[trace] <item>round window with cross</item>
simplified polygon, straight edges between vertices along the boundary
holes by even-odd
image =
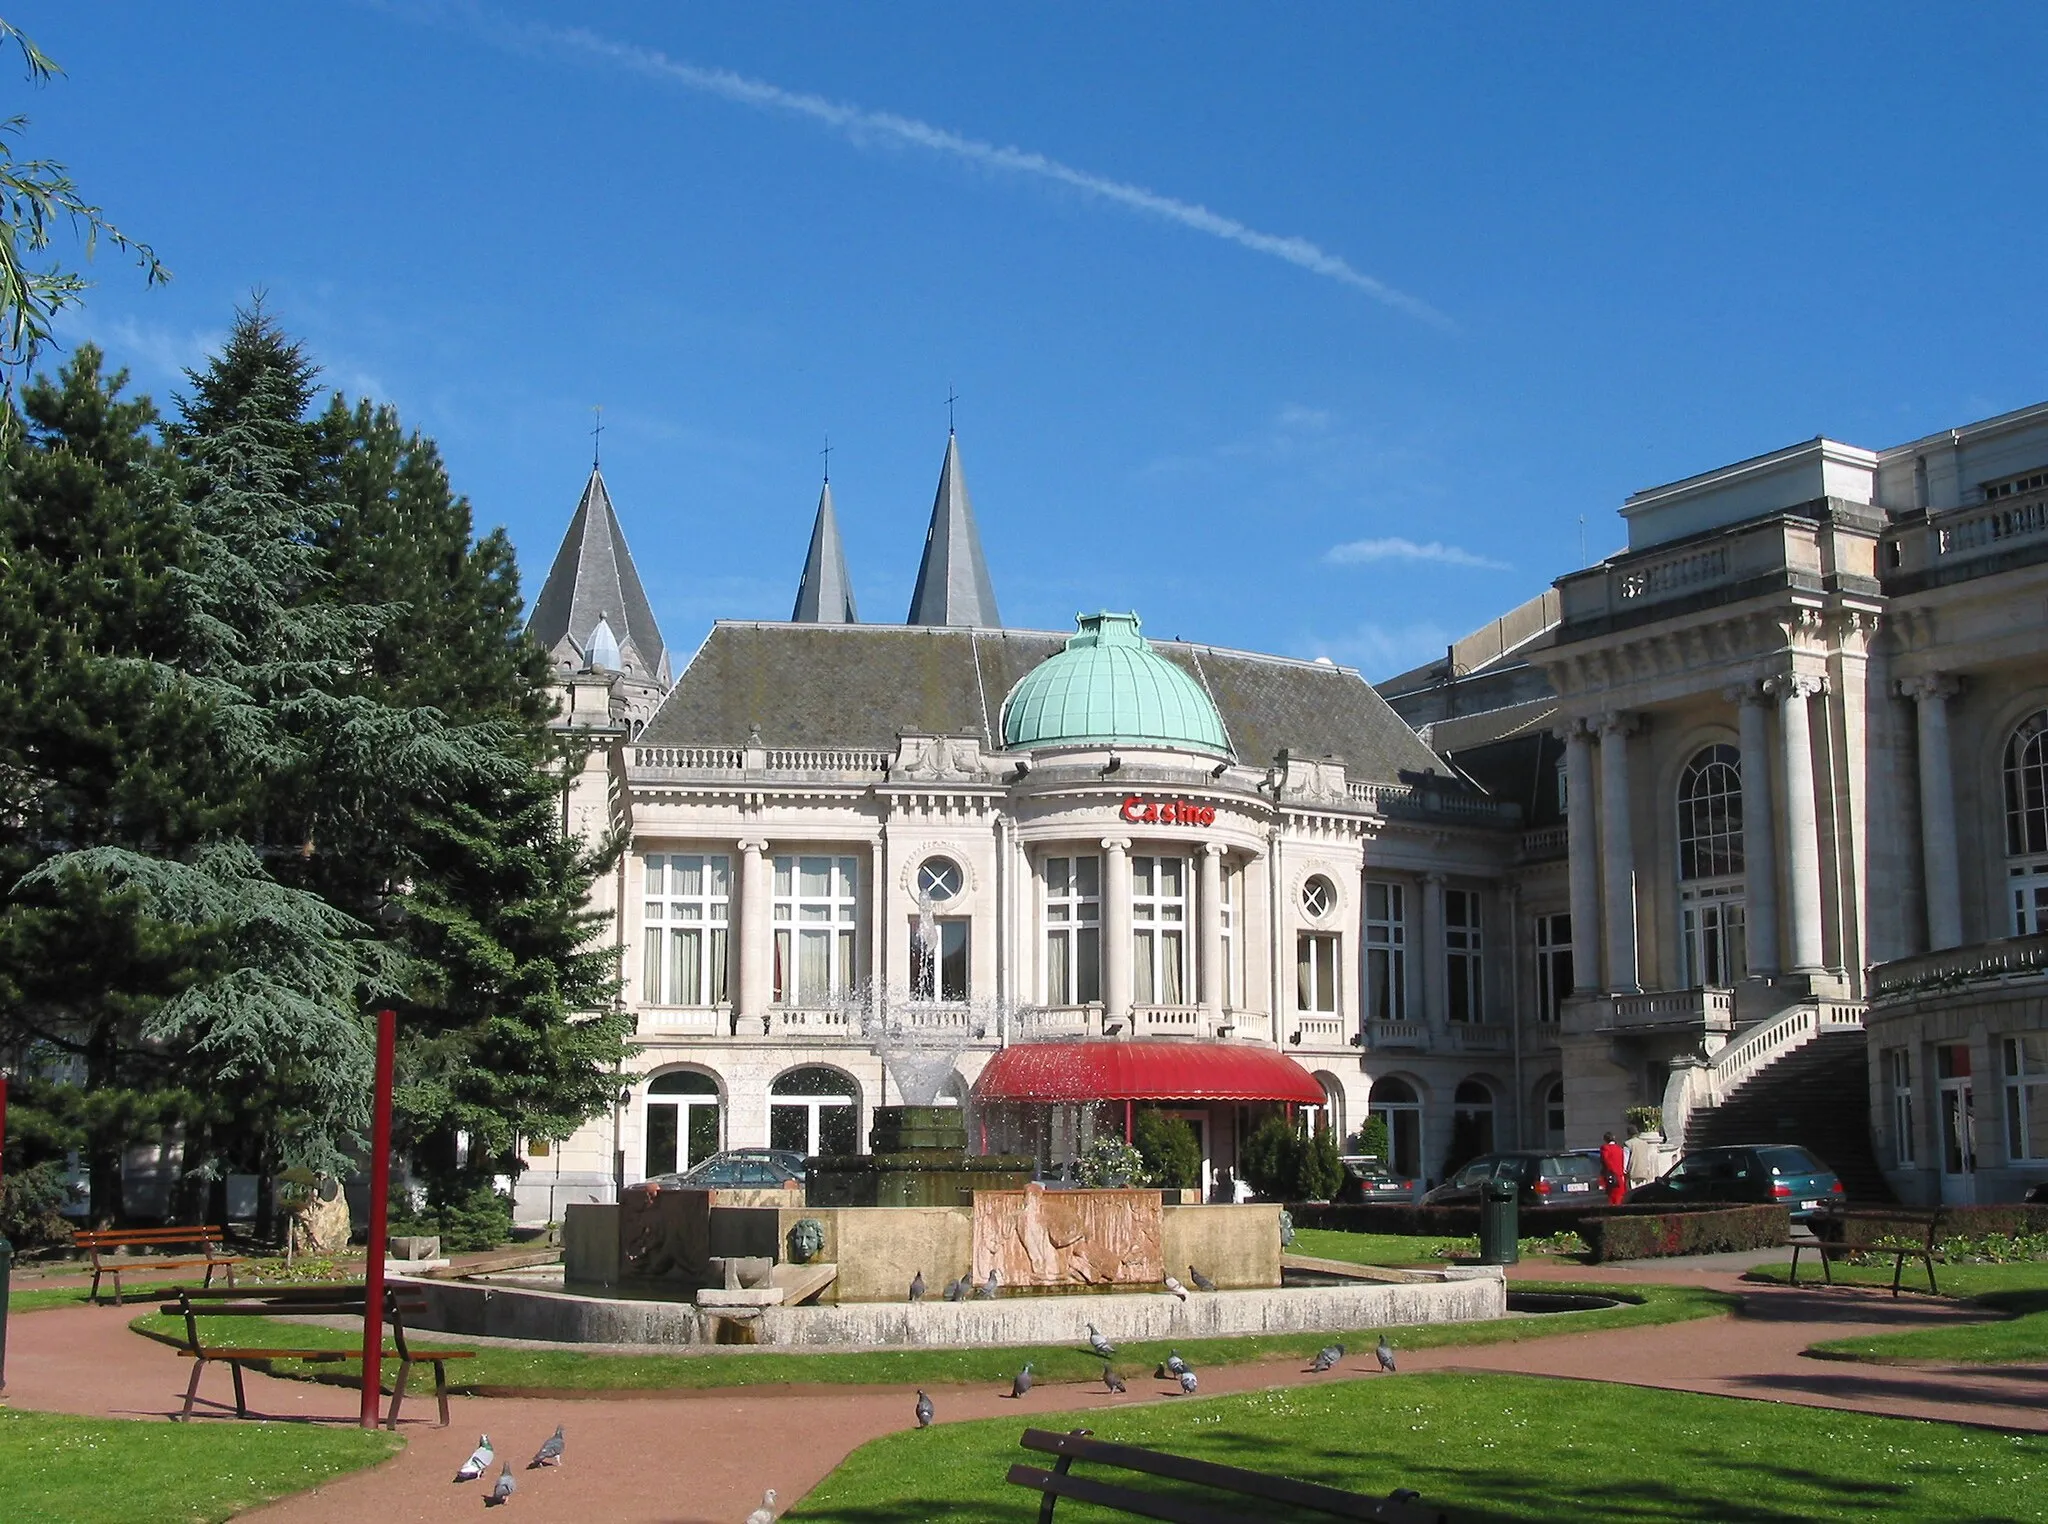
[[[1303,911],[1310,919],[1319,920],[1330,914],[1336,905],[1336,890],[1331,881],[1320,874],[1309,878],[1302,887],[1301,900]]]
[[[958,897],[963,885],[962,870],[956,862],[944,857],[933,857],[920,864],[917,876],[917,890],[919,898],[934,903],[943,903]]]

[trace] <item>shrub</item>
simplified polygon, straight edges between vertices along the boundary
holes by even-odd
[[[1298,1133],[1282,1116],[1269,1117],[1255,1129],[1240,1151],[1244,1176],[1258,1196],[1268,1199],[1287,1199],[1295,1178],[1294,1159],[1299,1146]]]
[[[1322,1202],[1331,1199],[1342,1185],[1344,1177],[1335,1136],[1327,1127],[1318,1127],[1312,1138],[1298,1141],[1299,1149],[1296,1158],[1294,1189],[1289,1195],[1294,1199]]]
[[[1167,1189],[1186,1189],[1201,1186],[1202,1163],[1200,1146],[1192,1127],[1185,1119],[1168,1116],[1155,1109],[1147,1108],[1140,1111],[1135,1119],[1133,1142],[1145,1165],[1145,1184]]]
[[[1662,1109],[1658,1106],[1643,1105],[1628,1107],[1625,1113],[1628,1129],[1631,1135],[1648,1132],[1660,1132],[1663,1125]]]
[[[1145,1162],[1138,1150],[1114,1135],[1096,1136],[1085,1151],[1079,1164],[1079,1175],[1082,1185],[1093,1188],[1122,1188],[1138,1185],[1145,1175]]]
[[[1589,1215],[1578,1227],[1594,1262],[1736,1251],[1784,1245],[1789,1239],[1789,1215],[1783,1208],[1766,1205],[1744,1205],[1683,1212],[1646,1212],[1622,1210],[1603,1215]]]
[[[438,1199],[431,1196],[425,1208],[392,1214],[386,1229],[391,1235],[439,1235],[443,1252],[472,1252],[499,1248],[512,1237],[512,1201],[488,1183],[478,1183],[463,1191],[456,1191]]]
[[[66,1168],[62,1161],[50,1160],[27,1168],[15,1170],[0,1178],[0,1234],[10,1241],[16,1251],[70,1245],[74,1227],[58,1210],[67,1200]]]
[[[1390,1135],[1387,1121],[1384,1115],[1371,1115],[1356,1135],[1358,1153],[1379,1159],[1390,1167]]]

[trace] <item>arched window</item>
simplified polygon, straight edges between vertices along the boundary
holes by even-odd
[[[1492,1152],[1495,1146],[1495,1110],[1493,1092],[1486,1083],[1475,1078],[1468,1078],[1457,1085],[1454,1095],[1452,1137],[1444,1171],[1445,1179],[1470,1159]]]
[[[1729,987],[1746,974],[1744,856],[1740,754],[1733,746],[1716,745],[1703,748],[1686,764],[1678,785],[1678,843],[1684,982],[1687,987]]]
[[[690,1070],[673,1070],[655,1076],[648,1085],[645,1112],[645,1178],[687,1171],[719,1151],[722,1107],[718,1084],[710,1075]]]
[[[1543,1094],[1543,1106],[1545,1146],[1549,1148],[1563,1148],[1565,1141],[1565,1091],[1563,1081],[1559,1079],[1551,1082],[1545,1087]]]
[[[1324,1100],[1319,1121],[1330,1129],[1332,1135],[1342,1148],[1346,1137],[1347,1115],[1345,1104],[1345,1094],[1341,1080],[1335,1075],[1325,1072],[1318,1072],[1313,1075],[1323,1092]]]
[[[807,1156],[823,1154],[849,1155],[858,1152],[859,1089],[855,1081],[836,1070],[816,1066],[793,1069],[777,1077],[770,1086],[770,1147],[801,1152]]]
[[[2008,898],[2012,908],[2012,935],[2030,935],[2048,931],[2048,710],[2041,710],[2019,723],[2008,742],[2004,759],[2004,787],[2007,831]]]
[[[1422,1107],[1418,1094],[1410,1081],[1390,1076],[1374,1082],[1370,1090],[1369,1113],[1386,1121],[1388,1136],[1388,1157],[1386,1163],[1391,1174],[1407,1177],[1422,1175]]]

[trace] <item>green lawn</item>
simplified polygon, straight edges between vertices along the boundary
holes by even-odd
[[[1041,1381],[1097,1381],[1104,1363],[1081,1343],[1056,1347],[992,1347],[848,1353],[750,1353],[611,1355],[485,1345],[467,1346],[450,1336],[416,1340],[416,1344],[476,1348],[478,1357],[449,1367],[456,1391],[505,1390],[697,1389],[771,1383],[938,1385],[1006,1381],[1028,1359]],[[1516,1316],[1490,1322],[1396,1328],[1390,1333],[1399,1347],[1482,1344],[1602,1328],[1675,1322],[1728,1312],[1736,1298],[1689,1287],[1546,1288],[1602,1290],[1631,1300],[1618,1307],[1581,1313]],[[1175,1347],[1197,1366],[1226,1365],[1288,1355],[1305,1360],[1333,1337],[1361,1350],[1375,1342],[1376,1329],[1180,1341]],[[275,1347],[281,1337],[316,1348],[353,1348],[360,1338],[347,1330],[219,1316],[206,1321],[205,1338],[217,1344]],[[1167,1342],[1123,1344],[1114,1363],[1127,1375],[1151,1371],[1169,1351]],[[182,1339],[183,1323],[154,1313],[133,1322],[138,1332],[175,1341]],[[356,1369],[351,1364],[281,1365],[277,1374],[334,1375]]]
[[[1038,1494],[1004,1483],[1015,1460],[1043,1461],[1016,1444],[1025,1425],[1057,1430],[1086,1424],[1099,1437],[1285,1474],[1379,1496],[1400,1485],[1475,1517],[1580,1524],[1586,1519],[1760,1521],[1885,1519],[2048,1520],[2048,1437],[2001,1435],[1951,1426],[1648,1389],[1517,1376],[1431,1374],[1362,1380],[1070,1415],[1022,1402],[1017,1416],[894,1434],[858,1449],[787,1517],[817,1524],[907,1524],[927,1520],[1024,1521],[1036,1517]],[[1075,1523],[1108,1515],[1073,1506]],[[1290,1514],[1262,1507],[1259,1514],[1281,1524]]]
[[[259,1504],[384,1460],[402,1446],[391,1433],[350,1428],[258,1422],[201,1425],[90,1419],[44,1413],[0,1410],[0,1517],[46,1524],[212,1524]]]
[[[24,1290],[13,1289],[8,1299],[9,1314],[21,1314],[61,1307],[81,1305],[89,1301],[89,1285]],[[123,1294],[126,1304],[144,1305],[154,1294],[187,1282],[169,1281],[139,1284],[131,1282],[124,1282]],[[105,1288],[110,1307],[112,1294],[110,1284]]]
[[[1296,1230],[1292,1253],[1365,1265],[1388,1266],[1439,1266],[1453,1258],[1477,1258],[1479,1241],[1474,1237],[1415,1236],[1304,1228]],[[1520,1252],[1525,1259],[1551,1254],[1551,1240],[1524,1237],[1520,1242]]]
[[[2048,1360],[2048,1262],[2027,1261],[1997,1264],[1946,1264],[1937,1266],[1937,1282],[1943,1295],[1967,1299],[1983,1310],[1986,1322],[1940,1328],[1929,1328],[1867,1338],[1830,1341],[1814,1347],[1828,1352],[1882,1360],[1917,1359],[1961,1363],[2008,1363]],[[1861,1284],[1890,1285],[1890,1267],[1835,1265],[1834,1276]],[[1786,1269],[1767,1266],[1769,1279],[1784,1281]],[[1913,1287],[1916,1267],[1908,1266],[1904,1284]],[[1924,1267],[1919,1267],[1919,1289],[1925,1291]]]

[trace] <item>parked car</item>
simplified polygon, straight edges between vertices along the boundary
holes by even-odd
[[[642,1185],[666,1189],[699,1188],[771,1188],[803,1183],[805,1179],[804,1155],[793,1151],[758,1148],[744,1148],[723,1151],[712,1155],[686,1172],[662,1174],[643,1181]]]
[[[1845,1190],[1832,1170],[1808,1150],[1794,1145],[1758,1144],[1721,1147],[1685,1153],[1664,1176],[1636,1188],[1627,1198],[1629,1204],[1671,1202],[1748,1202],[1786,1204],[1795,1220],[1805,1219],[1827,1206],[1842,1204]]]
[[[2043,1181],[2034,1185],[2023,1199],[2028,1204],[2048,1205],[2048,1181]]]
[[[1412,1178],[1401,1178],[1388,1171],[1382,1160],[1374,1156],[1340,1156],[1345,1178],[1333,1198],[1338,1204],[1382,1201],[1408,1202],[1414,1199],[1416,1181]]]
[[[1482,1183],[1495,1178],[1515,1183],[1522,1207],[1589,1202],[1598,1197],[1603,1171],[1597,1157],[1566,1152],[1517,1151],[1484,1155],[1465,1164],[1446,1181],[1423,1196],[1423,1205],[1463,1205],[1479,1203]]]

